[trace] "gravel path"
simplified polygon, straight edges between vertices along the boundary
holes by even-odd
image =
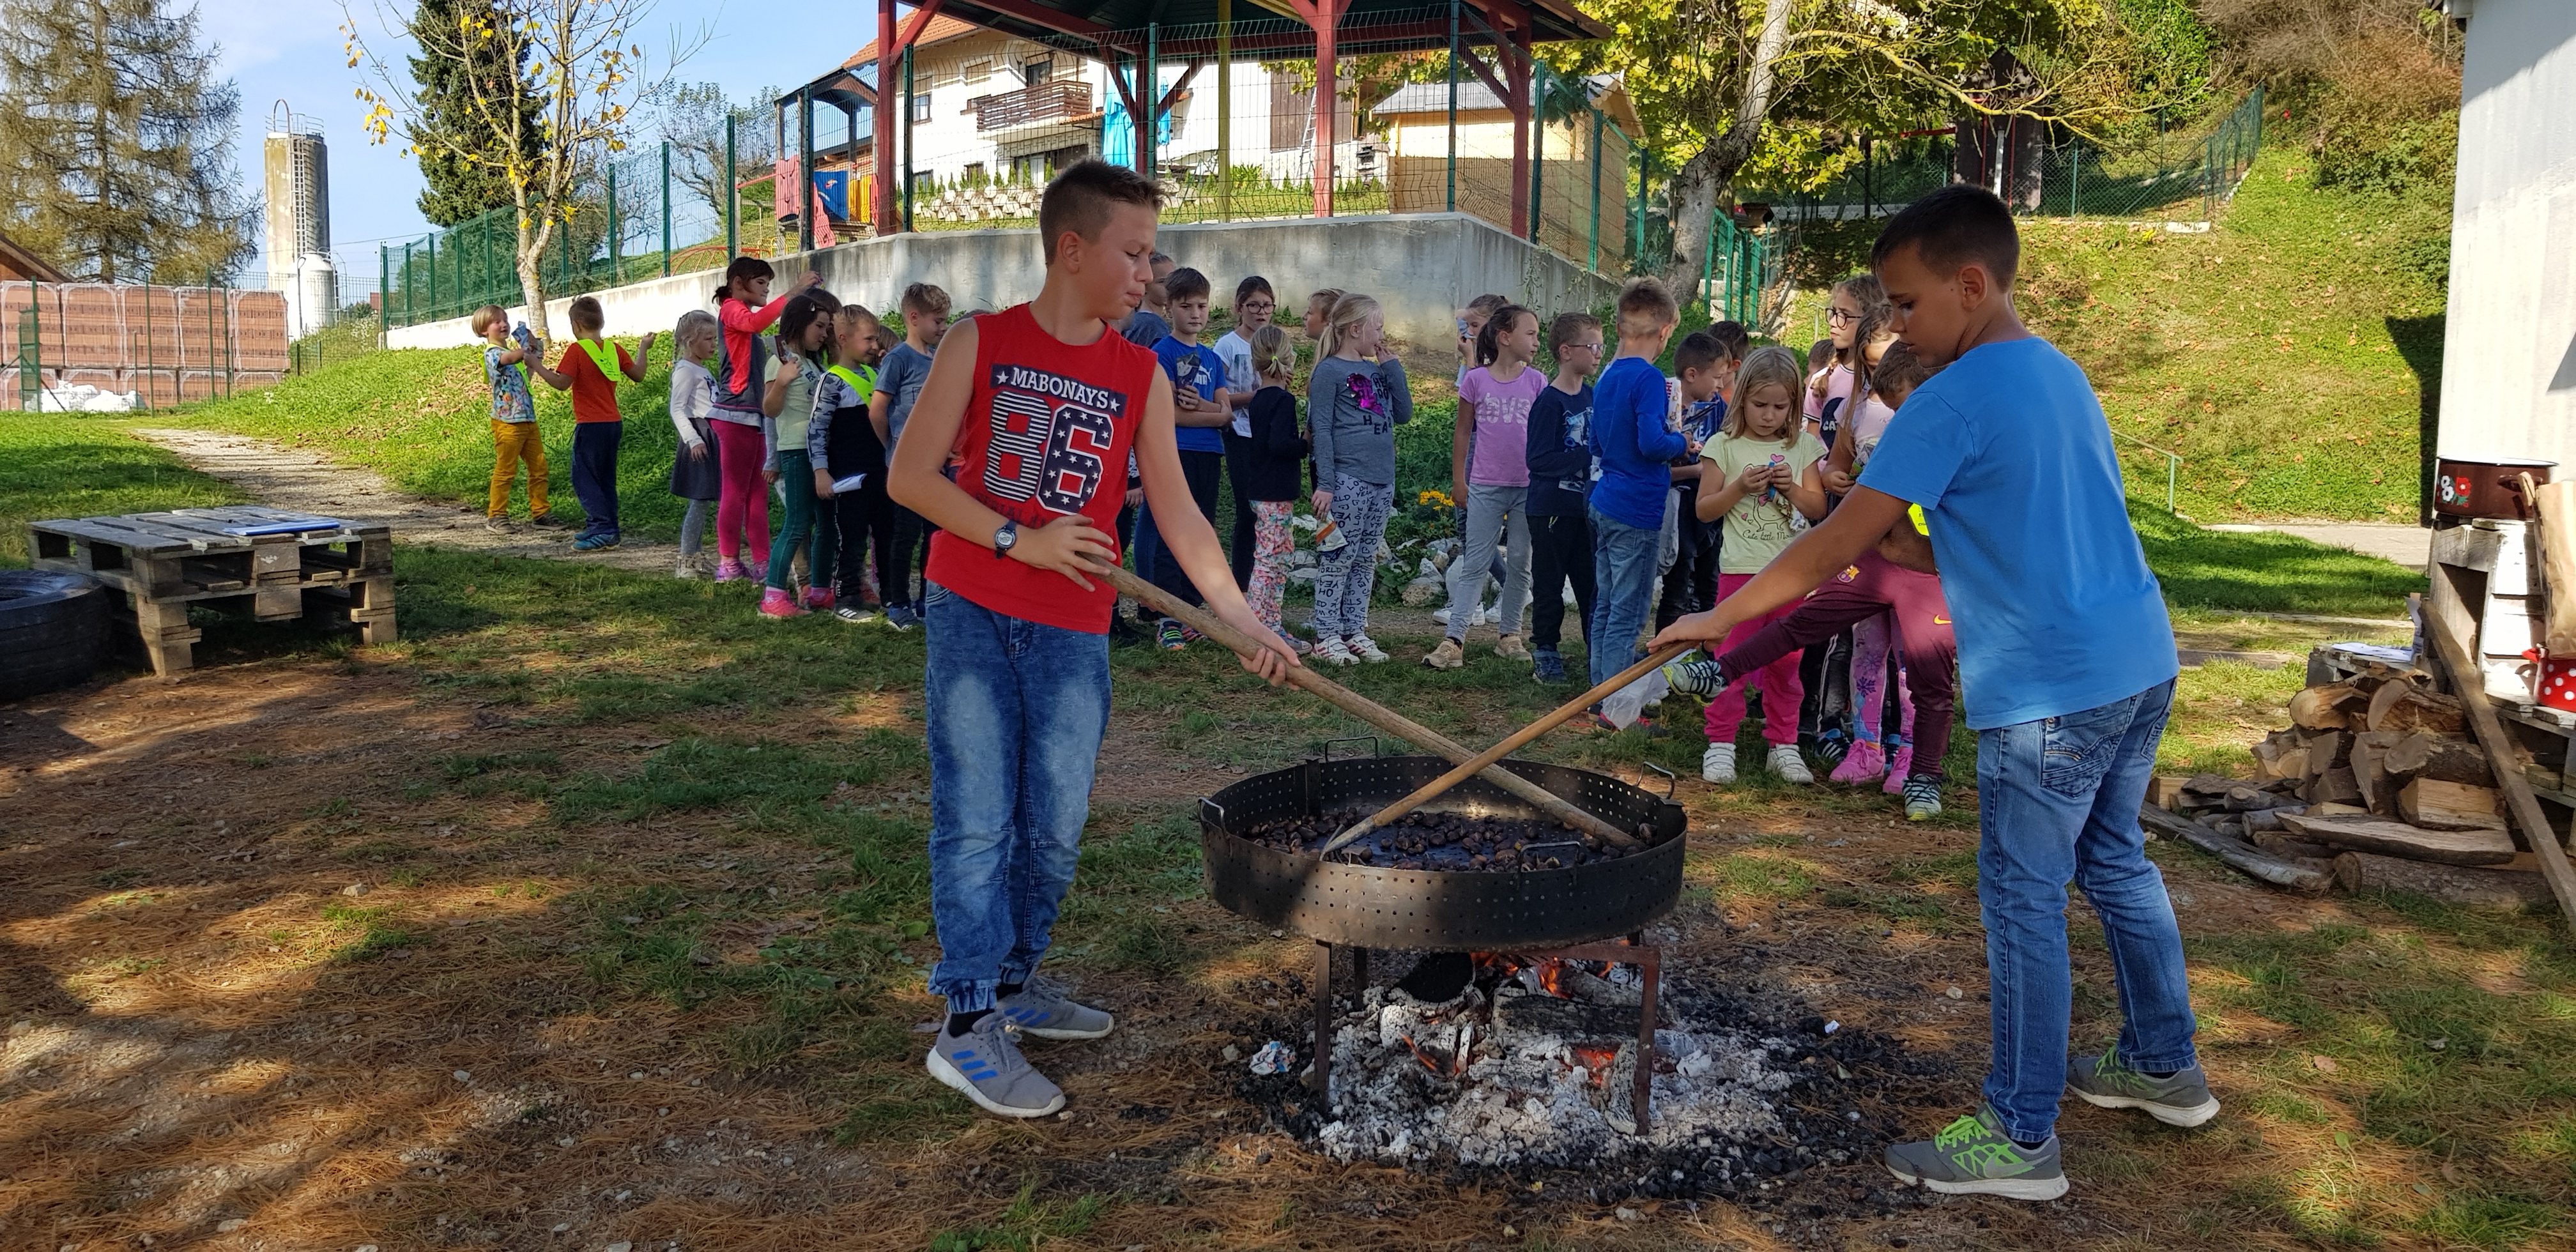
[[[597,553],[575,553],[571,546],[574,529],[538,530],[523,526],[510,535],[489,533],[480,508],[425,499],[399,490],[371,470],[344,465],[304,451],[253,438],[199,430],[139,428],[133,434],[171,451],[193,468],[236,485],[262,504],[365,523],[389,525],[401,541],[512,556],[556,559],[645,572],[668,573],[676,562],[676,546],[628,539],[617,548]]]

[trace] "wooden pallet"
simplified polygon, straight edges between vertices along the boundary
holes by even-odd
[[[203,635],[188,624],[191,605],[244,611],[256,621],[306,621],[356,630],[368,644],[395,639],[391,530],[386,526],[356,526],[331,518],[249,505],[126,515],[32,522],[29,548],[35,567],[83,573],[124,594],[119,619],[131,627],[155,673],[166,677],[193,666],[192,647]]]

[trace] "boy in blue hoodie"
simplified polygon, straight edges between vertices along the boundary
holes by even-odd
[[[1901,1181],[1945,1193],[2051,1200],[2068,1189],[2054,1127],[2063,1090],[2100,1107],[2138,1109],[2171,1126],[2201,1126],[2220,1111],[2197,1060],[2184,956],[2167,888],[2145,852],[2138,818],[2179,672],[2169,618],[2131,522],[2108,424],[2081,367],[2020,323],[2010,297],[2020,248],[2008,207],[1984,188],[1958,183],[1922,197],[1887,222],[1871,259],[1895,312],[1890,326],[1925,364],[1945,367],[1910,395],[1843,504],[1713,610],[1677,620],[1656,642],[1708,641],[1805,595],[1872,546],[1901,567],[1937,570],[1955,622],[1967,724],[1978,733],[1979,901],[1988,943],[1992,1058],[1981,1104],[1928,1140],[1890,1146],[1885,1163]],[[2069,883],[2078,884],[2103,929],[2124,1020],[2116,1045],[2097,1056],[2067,1057],[2072,999],[2067,911]],[[1917,533],[1908,506],[1919,506],[1929,537]]]
[[[1591,431],[1600,469],[1590,497],[1590,518],[1594,534],[1595,600],[1585,633],[1591,682],[1596,686],[1626,668],[1636,658],[1636,641],[1651,611],[1671,461],[1698,451],[1684,436],[1668,429],[1669,394],[1666,380],[1654,363],[1671,338],[1679,316],[1674,300],[1659,280],[1638,277],[1625,285],[1616,303],[1619,353],[1595,384]]]

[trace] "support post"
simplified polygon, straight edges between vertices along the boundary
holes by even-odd
[[[2080,215],[2080,146],[2072,146],[2070,150],[2069,189],[2069,217]]]
[[[886,220],[897,201],[896,170],[891,155],[895,146],[895,119],[887,104],[888,87],[895,79],[900,51],[897,47],[896,0],[878,0],[876,96],[872,111],[872,191],[869,217],[873,235],[888,233],[889,224]],[[910,98],[907,90],[904,108],[907,121],[910,115]],[[800,220],[811,216],[810,212],[800,209]],[[806,175],[810,183],[810,160]]]
[[[1137,109],[1131,111],[1131,117],[1135,122],[1136,171],[1150,180],[1157,178],[1159,121],[1162,111],[1158,43],[1159,23],[1148,23],[1144,56],[1138,65],[1135,88]]]
[[[406,325],[412,324],[414,316],[413,291],[415,286],[410,269],[412,246],[408,241],[405,246],[405,280],[403,290],[403,305]]]
[[[622,219],[620,215],[617,192],[615,162],[610,161],[606,173],[606,206],[608,251],[611,264],[610,286],[622,283],[622,260],[621,249]]]
[[[1231,137],[1232,101],[1231,67],[1232,47],[1232,0],[1217,0],[1217,70],[1218,76],[1217,195],[1220,220],[1232,220]]]
[[[379,314],[380,334],[390,321],[391,307],[391,297],[389,247],[380,243],[379,250],[379,291],[377,303]],[[147,292],[147,312],[149,308],[149,297]]]
[[[727,263],[739,255],[739,221],[738,166],[736,150],[736,117],[729,108],[724,125],[724,168],[720,176],[725,195],[724,220]]]
[[[798,217],[800,251],[811,252],[815,245],[815,218],[818,198],[814,193],[812,125],[814,116],[810,85],[797,93],[799,144],[798,184],[789,203],[794,204]],[[874,163],[884,169],[885,162],[880,158]]]
[[[1457,208],[1457,142],[1460,40],[1460,14],[1461,0],[1451,0],[1449,8],[1448,37],[1446,149],[1446,211],[1455,212]]]
[[[432,232],[427,241],[426,265],[428,272],[428,304],[433,317],[437,316],[441,306],[439,301],[437,283],[437,234]],[[212,287],[212,279],[210,275],[209,283],[210,291]]]
[[[1509,92],[1505,103],[1512,117],[1511,219],[1512,233],[1518,237],[1529,237],[1532,232],[1532,207],[1529,196],[1531,173],[1530,126],[1533,112],[1531,87],[1532,67],[1525,30],[1516,28],[1508,34],[1519,55],[1503,55]]]
[[[1313,178],[1313,216],[1326,218],[1334,215],[1334,161],[1336,101],[1338,94],[1336,34],[1341,10],[1334,0],[1315,0],[1312,23],[1316,34],[1316,85],[1313,120],[1314,167]]]
[[[664,277],[670,277],[672,269],[671,145],[667,139],[661,145],[662,168],[661,173],[661,238],[662,272]]]
[[[913,48],[908,46],[903,50],[901,67],[903,112],[902,119],[902,184],[900,194],[902,228],[907,232],[913,230],[914,200],[914,133],[915,65]]]
[[[1873,216],[1874,196],[1874,173],[1872,140],[1864,134],[1861,139],[1864,161],[1864,221]]]
[[[1544,197],[1544,123],[1545,67],[1533,62],[1530,78],[1531,107],[1528,111],[1529,153],[1528,167],[1530,208],[1527,238],[1534,243],[1539,242],[1545,214]]]
[[[1600,266],[1600,242],[1602,207],[1601,185],[1602,169],[1601,155],[1604,121],[1602,113],[1596,108],[1592,110],[1591,152],[1590,156],[1591,206],[1589,230],[1589,268],[1598,273]]]

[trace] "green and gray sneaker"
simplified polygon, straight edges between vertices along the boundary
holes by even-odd
[[[1884,1153],[1885,1164],[1901,1182],[1945,1194],[1981,1194],[2030,1201],[2053,1200],[2065,1194],[2068,1185],[2060,1163],[2060,1142],[2054,1135],[2038,1148],[2021,1148],[2005,1133],[1991,1105],[1982,1101],[1974,1114],[1957,1119],[1929,1140],[1891,1145]]]
[[[2213,1118],[2222,1107],[2207,1085],[2204,1071],[2197,1064],[2160,1078],[2132,1068],[2116,1053],[2116,1046],[2099,1057],[2076,1057],[2069,1065],[2068,1087],[2080,1098],[2097,1107],[2142,1109],[2162,1123],[2186,1128],[2200,1126]]]

